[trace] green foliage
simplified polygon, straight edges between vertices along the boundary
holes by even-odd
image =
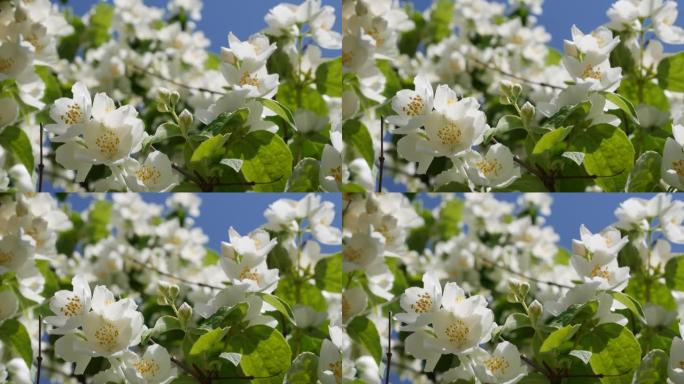
[[[322,290],[339,293],[342,292],[342,254],[335,254],[335,255],[324,258],[317,262],[315,268],[315,278],[316,286]]]
[[[605,375],[601,380],[602,383],[631,383],[632,375],[635,370],[639,367],[641,360],[641,349],[634,335],[626,328],[618,324],[612,323],[600,324],[588,334],[581,338],[579,343],[582,349],[592,352],[590,364],[594,373]]]
[[[443,240],[447,240],[460,233],[459,224],[461,220],[464,204],[462,200],[454,199],[445,203],[440,210],[439,217],[441,218],[437,224],[437,230],[441,239]]]
[[[240,140],[238,144],[229,147],[226,154],[230,158],[234,158],[243,160],[242,173],[247,181],[258,183],[252,189],[261,192],[276,192],[283,191],[292,171],[292,154],[289,148],[280,137],[265,131],[257,131],[249,134]]]
[[[273,384],[282,383],[284,377],[291,365],[291,352],[290,348],[282,334],[276,330],[264,325],[258,325],[244,330],[227,338],[226,347],[228,351],[240,353],[242,356],[240,363],[240,367],[245,375],[256,377],[251,382],[255,384]]]
[[[11,126],[0,130],[0,145],[14,158],[19,162],[24,165],[30,174],[33,172],[34,166],[34,159],[31,142],[25,132],[18,126]]]
[[[328,108],[326,103],[321,94],[316,90],[306,86],[294,84],[293,82],[288,81],[280,84],[277,91],[276,100],[284,105],[291,110],[306,109],[314,112],[322,116],[328,116]]]
[[[285,382],[292,384],[316,384],[318,381],[318,356],[310,352],[304,352],[295,358],[289,371],[286,376]]]
[[[655,384],[667,382],[668,372],[668,356],[664,351],[657,349],[649,351],[643,359],[639,368],[635,373],[633,382],[641,384]]]
[[[544,341],[541,346],[539,351],[542,353],[550,352],[558,350],[568,349],[572,347],[571,339],[580,328],[579,323],[574,325],[569,325],[561,328],[551,333]]]
[[[285,190],[288,192],[306,192],[317,191],[319,188],[319,181],[320,163],[315,159],[307,157],[299,161],[292,172],[292,174],[287,183]]]
[[[338,58],[324,62],[316,68],[316,85],[317,89],[320,93],[335,97],[342,97],[342,60],[340,56]]]
[[[684,291],[684,256],[678,256],[669,260],[666,265],[665,270],[665,276],[667,287],[671,289],[680,291]]]
[[[662,160],[661,155],[656,152],[650,151],[646,151],[640,155],[636,162],[634,167],[630,173],[627,180],[626,187],[626,192],[652,192],[658,188],[660,180],[660,168]]]
[[[574,137],[572,146],[575,150],[585,153],[584,166],[589,175],[596,176],[596,184],[601,187],[604,191],[611,192],[623,191],[629,174],[633,166],[635,153],[634,148],[624,132],[619,128],[606,124],[601,124],[589,128]]]
[[[382,349],[380,341],[380,337],[374,323],[367,318],[361,317],[356,317],[347,325],[347,331],[350,338],[360,346],[366,349],[379,365],[382,357]]]
[[[14,319],[8,319],[0,324],[0,340],[2,340],[3,344],[10,347],[15,353],[23,359],[27,366],[31,367],[33,363],[33,354],[30,336],[22,323]]]
[[[684,92],[684,52],[679,53],[668,57],[660,61],[657,70],[657,77],[659,85],[664,89],[677,92]]]
[[[454,0],[437,0],[433,5],[432,9],[427,27],[427,32],[431,39],[431,43],[436,43],[449,36],[452,32],[450,27],[454,14]]]
[[[347,120],[343,126],[343,141],[357,153],[363,157],[371,167],[374,163],[374,153],[371,136],[366,126],[358,120]]]

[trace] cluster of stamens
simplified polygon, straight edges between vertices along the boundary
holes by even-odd
[[[495,356],[497,357],[492,357],[484,361],[484,365],[493,373],[498,374],[497,372],[501,372],[507,369],[511,365],[505,359],[499,356]]]
[[[74,316],[78,314],[82,311],[83,307],[79,297],[74,295],[68,299],[66,304],[60,309],[63,314],[68,317]]]
[[[408,104],[402,107],[402,111],[406,113],[406,115],[411,116],[417,116],[423,113],[424,107],[425,109],[425,104],[421,96],[415,95],[410,98]]]
[[[452,146],[457,144],[461,141],[462,133],[460,127],[456,123],[452,121],[447,119],[443,125],[438,129],[437,135],[439,139],[443,145],[450,145]]]
[[[121,142],[120,138],[114,132],[110,130],[106,130],[103,134],[98,137],[95,142],[99,149],[101,153],[107,156],[112,157],[118,152],[119,146]]]
[[[136,371],[145,377],[152,377],[156,376],[156,375],[159,370],[159,365],[155,361],[146,359],[141,359],[141,360],[133,364]]]
[[[431,309],[432,305],[432,298],[430,294],[426,292],[418,295],[418,300],[413,304],[409,307],[416,313],[423,313],[427,312]]]
[[[449,341],[459,347],[465,344],[469,335],[470,330],[463,320],[458,319],[450,324],[445,331],[445,335],[449,338]]]

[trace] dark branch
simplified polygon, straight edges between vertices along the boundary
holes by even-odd
[[[383,175],[384,163],[385,159],[384,154],[384,116],[381,116],[380,137],[380,143],[379,166],[379,174],[377,192],[382,192]]]
[[[386,356],[387,360],[386,367],[385,380],[385,384],[389,384],[389,380],[391,363],[392,353],[391,344],[392,322],[392,313],[390,310],[388,313],[388,346]]]
[[[476,58],[471,57],[470,59],[479,65],[493,71],[497,72],[506,76],[529,84],[542,86],[560,90],[566,89],[563,87],[557,86],[549,83],[530,80],[503,70],[483,62]]]
[[[39,133],[40,141],[39,145],[40,157],[40,161],[38,165],[38,192],[42,192],[43,188],[43,181],[44,165],[43,142],[43,136],[44,130],[43,125],[44,124],[40,123],[40,135]]]
[[[143,263],[137,260],[133,259],[129,257],[128,259],[135,264],[164,276],[171,278],[186,284],[218,290],[222,290],[224,288],[204,283],[191,281],[160,270],[152,266],[147,263]]]
[[[42,316],[39,316],[39,320],[38,327],[39,330],[38,335],[38,352],[37,361],[36,380],[36,384],[40,384],[41,373],[42,363],[43,358],[42,357]],[[42,131],[42,124],[41,126],[41,133]],[[41,149],[42,147],[42,141],[41,143]],[[42,161],[42,155],[41,158]]]
[[[195,87],[187,85],[165,77],[161,75],[143,68],[133,65],[132,64],[132,69],[134,70],[170,83],[183,88],[202,92],[206,92],[217,95],[226,95],[226,93],[213,90],[201,87]]]

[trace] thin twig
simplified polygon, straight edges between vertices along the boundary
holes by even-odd
[[[159,74],[137,66],[133,65],[131,67],[135,70],[143,73],[147,75],[152,76],[180,87],[188,89],[202,92],[206,92],[217,95],[226,95],[226,93],[213,90],[201,87],[195,87],[184,84],[168,78]]]
[[[39,331],[38,336],[38,350],[37,363],[36,380],[36,384],[40,384],[41,371],[43,358],[42,357],[42,316],[39,315],[39,320],[38,327]],[[41,130],[42,132],[42,128],[41,126]]]
[[[43,179],[44,165],[43,158],[44,160],[43,147],[43,131],[44,131],[43,127],[43,123],[40,123],[40,135],[39,133],[40,141],[39,147],[40,155],[40,161],[38,165],[38,192],[42,192],[43,186]]]
[[[521,353],[520,357],[526,364],[530,365],[530,366],[546,376],[548,372],[547,372],[543,369],[537,364],[533,361],[524,355],[522,354]]]
[[[554,85],[549,83],[530,80],[503,70],[496,67],[483,62],[476,58],[471,57],[470,59],[479,65],[504,75],[515,79],[529,84],[542,86],[560,90],[566,89],[563,87]]]
[[[550,281],[547,281],[528,276],[514,270],[507,266],[494,261],[483,258],[481,258],[484,262],[489,264],[490,266],[494,266],[513,274],[531,281],[537,283],[553,286],[566,289],[570,289],[574,287]]]
[[[200,282],[196,282],[185,279],[169,273],[162,271],[147,263],[143,263],[135,259],[129,258],[130,261],[144,268],[146,268],[161,275],[171,278],[186,284],[198,286],[222,291],[223,287],[220,287]]]
[[[386,355],[387,361],[386,365],[385,384],[389,384],[390,369],[391,363],[392,353],[391,344],[392,322],[392,313],[390,310],[388,313],[388,346]]]
[[[379,177],[378,182],[377,193],[382,192],[383,174],[384,163],[385,159],[384,154],[384,116],[381,116],[380,137],[380,143],[379,166]]]

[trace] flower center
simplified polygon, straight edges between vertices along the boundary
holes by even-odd
[[[11,58],[6,58],[2,57],[4,58],[0,58],[0,72],[6,73],[11,71],[15,63],[15,60]]]
[[[10,252],[8,252],[0,250],[0,265],[9,265],[11,262],[13,258],[13,254]]]
[[[140,181],[146,185],[154,184],[158,183],[161,176],[160,172],[157,168],[150,166],[142,166],[135,172],[136,176]]]
[[[592,66],[591,65],[587,65],[582,74],[582,79],[592,78],[599,81],[602,79],[602,75],[600,71],[596,69]]]
[[[44,44],[42,44],[36,34],[31,34],[24,38],[29,43],[34,46],[36,52],[41,53],[44,47]]]
[[[338,360],[334,362],[329,364],[330,369],[333,373],[336,379],[341,379],[342,377],[342,360]]]
[[[117,339],[121,332],[113,324],[109,322],[104,322],[106,323],[95,332],[95,337],[98,343],[104,348],[110,351],[116,347],[117,343]]]
[[[511,37],[511,42],[516,45],[520,45],[524,42],[523,38],[519,35],[515,35]]]
[[[347,261],[352,262],[356,262],[360,259],[362,254],[360,250],[348,246],[346,247],[345,247],[342,253],[343,253],[343,258]]]
[[[483,160],[476,163],[476,166],[485,176],[489,177],[493,175],[497,177],[502,169],[502,166],[500,162],[495,159],[491,160]]]
[[[333,168],[330,169],[330,172],[334,179],[338,184],[342,182],[342,170],[340,165],[339,167]]]
[[[159,370],[159,365],[155,361],[147,359],[141,359],[141,360],[133,364],[136,371],[145,377],[152,377],[156,376],[156,375]]]
[[[431,295],[426,292],[418,296],[418,300],[413,304],[410,305],[411,309],[418,313],[424,313],[429,311],[432,306],[432,299]]]
[[[672,166],[674,170],[675,170],[678,176],[683,177],[684,177],[684,160],[679,160],[677,161],[672,163]]]
[[[258,87],[260,83],[259,80],[256,75],[254,76],[253,76],[247,72],[244,72],[241,77],[239,84],[242,86],[248,85],[256,87]]]
[[[437,135],[443,145],[451,145],[449,146],[457,145],[461,140],[462,133],[460,128],[455,122],[445,118],[445,123],[438,129]]]
[[[109,157],[113,157],[118,151],[118,148],[121,142],[121,141],[117,134],[112,130],[108,129],[101,135],[96,139],[96,143],[101,153]]]
[[[260,280],[259,275],[255,272],[249,269],[250,268],[247,268],[243,269],[239,276],[240,280],[250,280],[254,281],[258,284]]]
[[[75,295],[69,298],[64,306],[60,309],[63,314],[68,317],[74,316],[80,314],[83,308],[79,297]]]
[[[375,41],[377,47],[384,45],[385,40],[384,38],[378,29],[374,28],[371,28],[367,30],[368,35],[372,37]]]
[[[70,125],[78,123],[81,119],[83,115],[80,108],[78,104],[74,103],[68,107],[67,111],[61,118],[65,124],[69,124]]]
[[[508,368],[510,365],[505,359],[499,356],[497,356],[486,360],[484,363],[487,368],[493,373],[497,375],[501,374],[504,370]]]
[[[607,267],[602,267],[598,265],[597,265],[595,266],[594,266],[591,272],[591,277],[599,277],[608,280],[610,276],[610,274]]]
[[[406,113],[406,115],[411,116],[417,116],[423,113],[424,107],[425,109],[425,104],[421,96],[415,95],[410,98],[408,104],[402,108],[402,111]]]
[[[465,344],[467,340],[470,330],[463,320],[458,319],[447,327],[445,331],[445,335],[449,338],[449,341],[459,347]]]

